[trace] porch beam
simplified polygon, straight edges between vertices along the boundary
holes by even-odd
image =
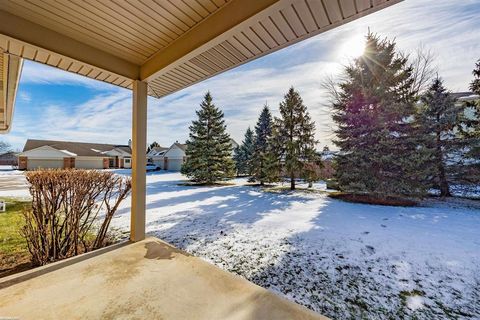
[[[148,81],[155,78],[159,73],[167,71],[177,65],[192,58],[200,52],[219,43],[228,37],[227,31],[237,28],[248,19],[252,18],[259,19],[262,15],[262,11],[275,4],[281,4],[283,0],[230,0],[226,5],[210,16],[201,22],[195,27],[187,32],[170,45],[164,49],[159,51],[143,64],[140,69],[140,79]]]
[[[133,80],[139,78],[139,66],[116,56],[88,45],[84,43],[42,26],[2,10],[0,10],[0,34],[19,41],[53,52],[78,61]]]
[[[131,214],[130,240],[135,242],[145,239],[145,233],[146,188],[146,147],[147,125],[147,83],[136,80],[133,83],[132,123],[132,183]]]

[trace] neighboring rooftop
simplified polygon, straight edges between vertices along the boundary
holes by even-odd
[[[173,144],[176,145],[176,146],[184,151],[186,151],[187,147],[187,145],[185,144],[183,144],[176,142]]]
[[[478,95],[472,92],[454,92],[450,94],[452,95],[451,96],[457,100],[473,100],[480,99],[480,95]]]
[[[98,156],[102,154],[110,151],[114,149],[117,149],[130,154],[132,153],[130,146],[126,145],[105,144],[80,142],[62,141],[40,140],[28,139],[24,147],[23,152],[31,150],[44,146],[48,146],[58,150],[66,152],[80,156]]]

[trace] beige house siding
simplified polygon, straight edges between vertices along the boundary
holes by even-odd
[[[103,169],[103,158],[91,158],[77,157],[76,160],[76,168],[81,169]]]

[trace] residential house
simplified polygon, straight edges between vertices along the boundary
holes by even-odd
[[[17,152],[9,151],[2,154],[0,154],[0,165],[7,166],[13,166],[17,165]]]
[[[67,168],[90,169],[125,168],[131,168],[131,149],[130,145],[120,145],[78,142],[38,140],[28,139],[22,152],[18,154],[18,168],[22,170],[32,170],[40,168]]]
[[[180,171],[182,166],[186,159],[186,152],[187,146],[186,144],[182,144],[177,141],[168,148],[158,147],[152,148],[147,154],[147,161],[153,163],[159,167],[160,169],[174,171]],[[231,138],[232,148],[232,157],[233,155],[233,150],[239,145]]]
[[[455,92],[451,93],[451,95],[455,100],[456,105],[461,104],[468,102],[472,102],[480,100],[480,95],[478,95],[472,92]]]
[[[177,142],[173,143],[171,147],[164,153],[162,158],[163,162],[160,167],[161,169],[175,171],[180,171],[182,166],[186,159],[186,153],[187,145],[183,144]]]
[[[152,163],[158,166],[162,169],[163,169],[163,156],[165,152],[169,149],[168,147],[164,147],[158,146],[159,147],[154,147],[150,149],[147,153],[147,163]]]

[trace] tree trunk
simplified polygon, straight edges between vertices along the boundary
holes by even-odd
[[[293,174],[291,175],[290,188],[291,190],[295,190],[295,179]]]
[[[447,180],[446,177],[445,169],[443,163],[442,163],[438,165],[439,172],[440,196],[443,197],[450,197],[451,195],[449,188],[449,185]]]
[[[440,196],[443,197],[450,197],[451,195],[449,188],[449,185],[446,176],[446,172],[443,160],[442,152],[441,147],[440,135],[441,134],[437,133],[437,141],[436,147],[437,161],[439,173],[439,180]]]

